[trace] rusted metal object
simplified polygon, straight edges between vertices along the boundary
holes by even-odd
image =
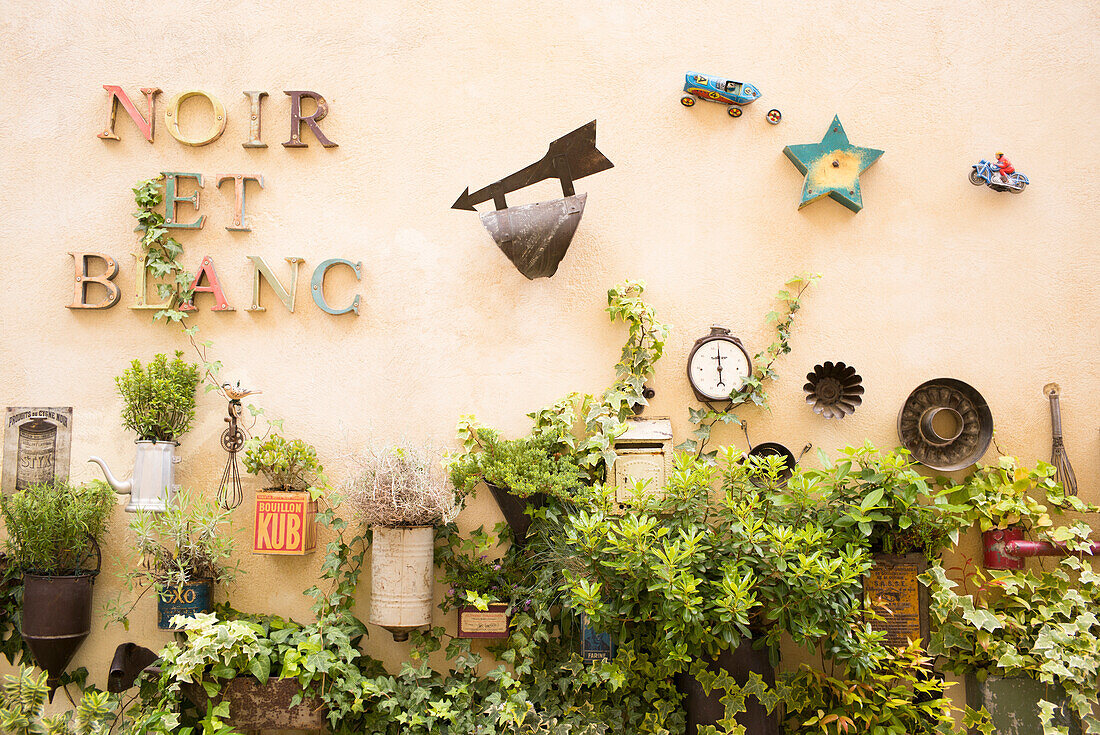
[[[900,409],[898,419],[898,435],[901,442],[918,462],[938,471],[952,471],[966,468],[978,461],[989,447],[993,432],[993,419],[988,404],[977,390],[962,381],[948,378],[929,380],[914,389]]]
[[[871,619],[871,629],[887,633],[883,643],[890,646],[906,646],[910,640],[920,639],[924,645],[928,644],[930,633],[929,611],[930,597],[927,587],[916,578],[928,568],[928,562],[924,554],[916,553],[901,555],[879,553],[873,555],[873,565],[863,580],[863,587],[871,608],[883,620]]]
[[[431,625],[432,606],[434,543],[434,530],[433,526],[399,527],[374,526],[371,553],[371,598],[369,622],[389,630],[395,641],[406,641],[411,631]]]
[[[553,276],[571,242],[584,210],[586,195],[576,195],[573,181],[614,167],[612,163],[596,147],[596,120],[550,143],[547,153],[542,159],[471,194],[467,187],[451,208],[474,211],[477,204],[493,200],[496,211],[482,214],[480,219],[501,249],[523,275],[529,279]],[[549,178],[557,178],[562,186],[563,199],[509,207],[505,195]]]
[[[62,676],[75,653],[90,633],[93,586],[101,566],[101,554],[98,544],[92,543],[97,559],[96,570],[73,575],[45,576],[28,573],[23,574],[23,598],[21,634],[39,667],[46,671],[51,701]]]
[[[250,232],[251,228],[246,225],[245,216],[246,199],[245,194],[246,182],[253,181],[262,189],[264,187],[262,174],[237,174],[222,174],[215,177],[217,187],[221,186],[223,182],[230,180],[234,181],[235,211],[233,226],[226,226],[225,230]]]
[[[1077,480],[1065,449],[1060,408],[1060,387],[1055,383],[1048,383],[1043,390],[1044,394],[1049,398],[1052,424],[1052,453],[1051,464],[1057,469],[1057,479],[1062,484],[1065,495],[1077,496],[1078,492]]]
[[[290,702],[302,690],[296,678],[278,679],[273,678],[262,684],[252,676],[238,676],[227,684],[224,693],[224,701],[229,702],[230,722],[233,727],[244,730],[302,730],[318,732],[327,730],[326,711],[318,696],[306,697],[297,705],[291,707]]]
[[[552,277],[566,253],[583,214],[587,194],[544,202],[521,205],[481,214],[481,220],[500,249],[523,275],[530,280],[542,277]]]
[[[119,300],[121,293],[119,287],[112,282],[117,275],[119,268],[117,261],[107,254],[98,252],[70,252],[75,264],[74,300],[66,307],[72,309],[105,309],[114,306]],[[88,302],[87,286],[94,283],[98,284],[106,290],[104,296],[100,301],[93,303]],[[89,273],[90,259],[98,259],[104,261],[105,269],[102,274],[94,276]]]
[[[108,140],[121,140],[115,131],[117,108],[120,103],[148,142],[153,143],[154,139],[155,117],[155,96],[162,91],[157,87],[140,88],[146,99],[148,110],[148,116],[142,116],[128,96],[119,85],[102,85],[109,95],[109,114],[107,124],[103,132],[99,133],[97,137]]]
[[[748,456],[759,457],[778,456],[782,458],[784,463],[783,469],[779,472],[778,479],[781,485],[785,485],[792,475],[798,461],[793,452],[783,445],[775,442],[765,442],[756,445],[748,452]]]
[[[249,139],[241,145],[245,148],[266,148],[268,145],[261,140],[261,105],[263,97],[269,94],[265,91],[244,91],[244,94],[248,97],[250,105]]]
[[[861,377],[854,368],[842,362],[827,361],[814,367],[813,371],[807,374],[807,382],[804,386],[806,402],[812,406],[815,413],[823,415],[827,419],[837,418],[841,419],[853,413],[861,403],[864,390]]]
[[[165,110],[165,123],[169,133],[179,142],[186,145],[196,147],[204,146],[217,140],[224,132],[227,121],[227,115],[223,104],[216,98],[203,90],[188,90],[174,95],[167,104]],[[212,117],[210,126],[205,133],[197,137],[188,137],[180,130],[179,113],[183,102],[194,97],[203,97],[209,102],[212,108]]]
[[[718,725],[718,721],[725,718],[725,705],[721,700],[726,694],[725,690],[715,687],[708,696],[695,677],[686,672],[676,676],[676,686],[683,696],[687,717],[686,734],[695,735],[699,728]],[[738,685],[748,684],[750,672],[761,676],[770,687],[775,685],[775,675],[766,651],[754,650],[750,639],[744,639],[737,649],[724,651],[715,659],[707,659],[707,669],[714,672],[723,670],[732,675]],[[753,735],[779,735],[778,712],[770,713],[754,696],[745,700],[745,711],[737,714],[735,721]]]
[[[1075,554],[1100,555],[1100,541],[1092,542],[1088,550],[1083,552],[1072,550],[1066,544],[1027,540],[1023,529],[1011,528],[1009,529],[994,529],[983,533],[983,561],[986,569],[1003,570],[1018,570],[1024,568],[1026,558],[1044,556],[1066,556]]]
[[[318,124],[328,113],[327,101],[319,94],[311,91],[284,91],[285,94],[291,97],[291,139],[281,144],[287,148],[303,148],[309,145],[302,141],[301,124],[305,123],[325,148],[337,147],[336,143],[328,139],[321,130]],[[316,109],[311,115],[303,116],[301,112],[301,101],[303,97],[313,99],[316,104]]]
[[[118,646],[109,669],[107,691],[111,693],[120,693],[132,687],[140,674],[158,660],[157,654],[151,650],[138,645],[132,642],[127,642]]]

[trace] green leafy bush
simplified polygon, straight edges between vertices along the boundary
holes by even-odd
[[[8,495],[0,496],[0,507],[8,533],[7,552],[11,563],[23,572],[51,576],[77,574],[86,568],[86,562],[94,556],[94,545],[106,534],[110,515],[115,505],[115,493],[104,482],[95,482],[82,486],[75,486],[62,481],[32,485]]]
[[[9,735],[107,735],[111,732],[119,707],[118,697],[92,688],[85,688],[75,710],[47,717],[43,715],[50,689],[47,683],[47,673],[34,674],[32,669],[20,667],[19,674],[6,674],[0,694],[0,731]]]
[[[198,367],[183,360],[181,351],[177,351],[170,362],[165,354],[158,354],[144,367],[136,358],[122,375],[115,378],[117,389],[124,402],[122,415],[123,425],[137,434],[140,440],[175,441],[191,427],[195,413],[195,394],[199,379]]]
[[[461,497],[473,493],[480,482],[484,482],[507,490],[516,497],[527,498],[540,493],[567,500],[581,487],[584,476],[575,458],[569,454],[559,454],[554,452],[554,439],[548,436],[532,436],[511,440],[501,440],[497,431],[477,426],[470,416],[459,423],[458,435],[465,448],[464,453],[452,459],[449,468],[452,483]]]
[[[245,444],[244,464],[247,471],[252,474],[263,474],[270,484],[269,490],[292,491],[305,491],[324,469],[318,460],[315,448],[299,439],[288,440],[273,430],[265,439],[249,439]]]
[[[1056,467],[1041,461],[1034,468],[1020,467],[1015,457],[1001,457],[995,466],[980,466],[961,483],[944,482],[945,486],[942,495],[952,511],[958,513],[968,526],[977,523],[981,532],[997,528],[1019,527],[1036,530],[1052,526],[1053,521],[1044,504],[1031,495],[1040,492],[1046,501],[1058,508],[1063,506],[1085,511],[1085,504],[1074,496],[1067,497],[1055,478]]]
[[[511,604],[517,587],[516,569],[510,558],[490,558],[489,554],[496,549],[502,536],[510,531],[507,523],[498,524],[497,535],[487,533],[480,527],[471,532],[464,538],[453,523],[436,529],[437,540],[444,541],[436,547],[435,564],[443,570],[442,583],[448,586],[440,606],[444,612],[463,606],[473,606],[480,610],[487,610],[490,604],[504,603]]]
[[[137,557],[125,576],[128,593],[142,587],[138,600],[151,588],[158,595],[178,589],[196,580],[209,579],[215,584],[226,584],[234,578],[239,570],[239,563],[231,563],[235,540],[229,529],[231,514],[214,501],[186,490],[178,491],[164,512],[138,511],[129,525],[134,538],[133,547]],[[122,622],[128,628],[128,614],[137,603],[137,599],[124,612],[118,599],[108,607],[109,620]]]
[[[934,484],[919,473],[907,450],[899,449],[882,453],[867,441],[862,446],[845,448],[835,462],[819,451],[823,469],[803,471],[807,490],[819,495],[823,523],[851,535],[853,542],[865,545],[874,553],[902,554],[920,553],[934,560],[943,548],[957,542],[962,520],[945,508],[945,500],[936,496]]]

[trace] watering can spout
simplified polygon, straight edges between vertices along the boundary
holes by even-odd
[[[132,478],[125,481],[119,481],[112,473],[105,462],[97,456],[93,456],[87,461],[97,463],[102,470],[109,485],[114,489],[116,493],[125,494],[131,493],[133,486]]]

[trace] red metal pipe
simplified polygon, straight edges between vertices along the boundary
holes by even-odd
[[[1048,542],[1021,540],[1007,541],[1004,545],[1004,553],[1018,557],[1050,556],[1067,555],[1074,553],[1084,553],[1092,555],[1100,555],[1100,542],[1093,542],[1088,551],[1078,552],[1068,549],[1065,544]]]
[[[1085,552],[1077,552],[1069,549],[1065,544],[1025,540],[1023,529],[996,529],[983,533],[984,566],[988,569],[1007,570],[1024,568],[1024,559],[1028,557],[1069,555],[1075,553],[1085,553],[1093,555],[1100,555],[1100,541],[1091,543],[1089,550]]]

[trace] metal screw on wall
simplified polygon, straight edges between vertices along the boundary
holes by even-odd
[[[1078,492],[1077,481],[1064,446],[1059,398],[1060,394],[1060,387],[1055,383],[1050,383],[1043,387],[1044,394],[1049,398],[1052,424],[1052,449],[1051,464],[1056,468],[1058,481],[1062,484],[1065,495],[1077,496]]]

